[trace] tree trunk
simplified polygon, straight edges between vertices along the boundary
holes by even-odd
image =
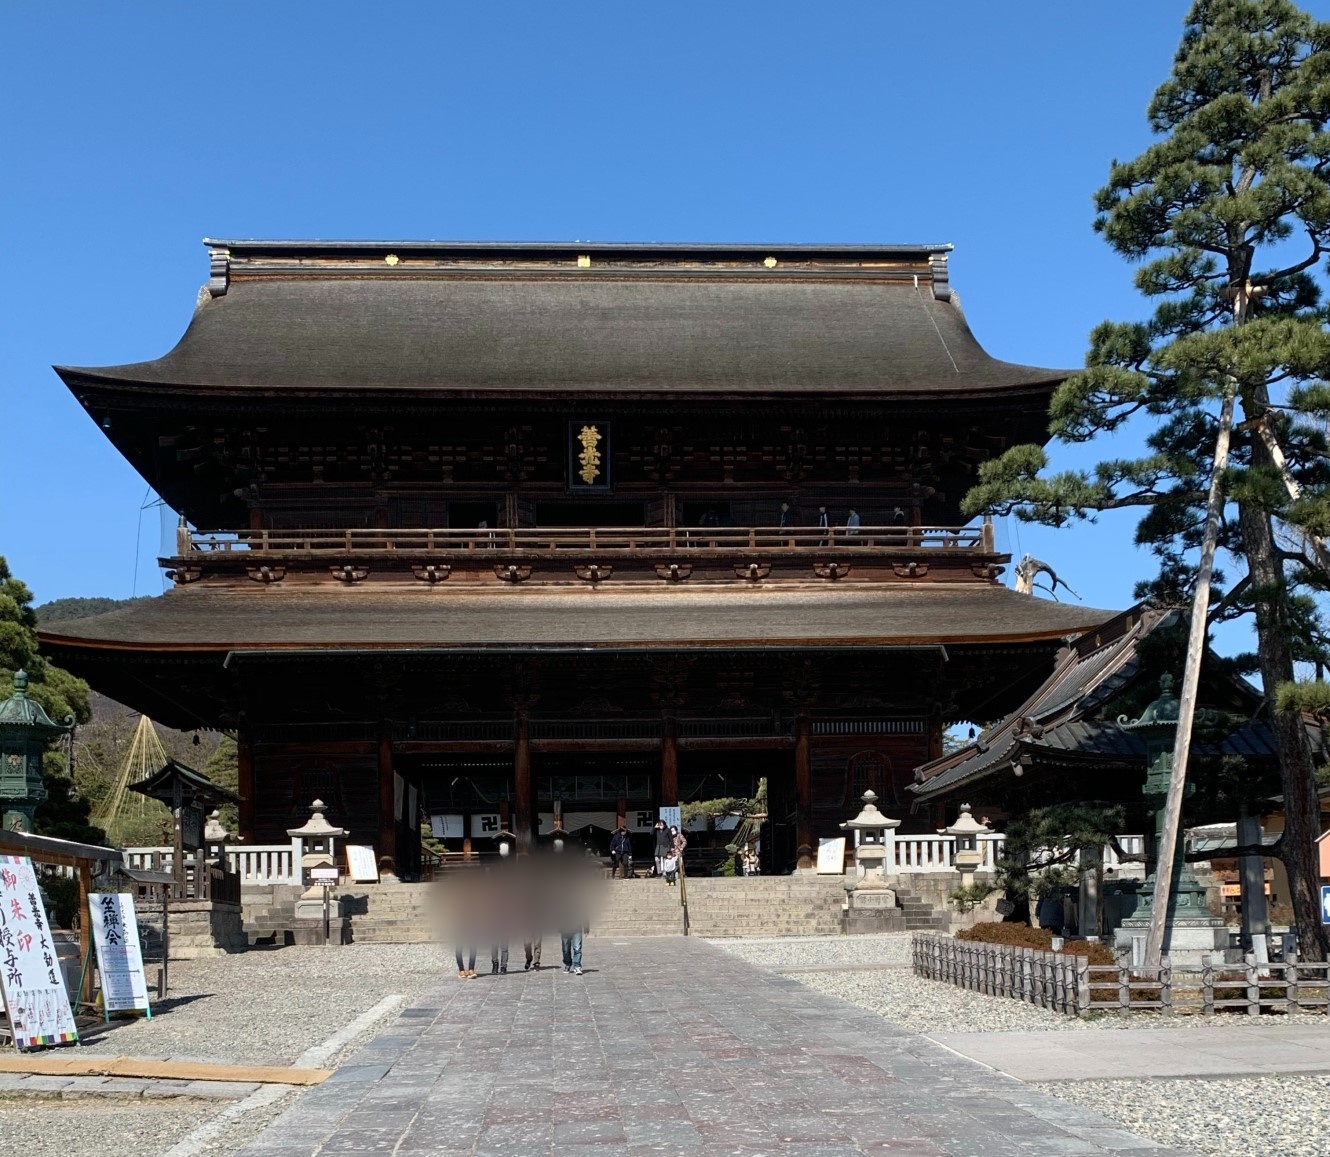
[[[1270,721],[1278,752],[1285,814],[1284,861],[1289,877],[1294,920],[1301,956],[1308,961],[1326,961],[1328,948],[1321,913],[1316,840],[1320,833],[1319,808],[1311,749],[1300,712],[1281,712],[1274,709],[1274,688],[1295,678],[1287,593],[1269,514],[1251,501],[1239,503],[1239,521],[1254,592],[1260,669],[1270,709]],[[1252,440],[1252,464],[1255,469],[1269,468],[1268,454],[1260,440]]]

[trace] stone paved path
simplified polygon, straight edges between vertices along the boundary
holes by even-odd
[[[308,1092],[242,1151],[243,1157],[326,1157],[353,1153],[589,1157],[666,1154],[694,1157],[1048,1157],[1077,1154],[1181,1155],[1126,1133],[1107,1120],[949,1052],[937,1044],[694,939],[593,941],[580,979],[554,969],[460,982],[453,978],[415,1004],[324,1084]],[[558,957],[547,942],[546,959]]]
[[[1025,1081],[1264,1076],[1275,1074],[1330,1072],[1330,1023],[1322,1016],[1313,1021],[1272,1026],[1235,1025],[1158,1029],[1119,1029],[1109,1032],[1055,1033],[1044,1032],[932,1033],[930,1037],[961,1054]]]

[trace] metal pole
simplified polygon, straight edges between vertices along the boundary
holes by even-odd
[[[1147,969],[1159,969],[1164,952],[1177,844],[1205,640],[1214,559],[1224,503],[1222,476],[1227,466],[1235,404],[1235,390],[1231,383],[1223,395],[1195,594],[1191,615],[1188,644],[1174,750],[1160,846],[1156,850],[1155,885],[1144,963]]]
[[[323,942],[325,946],[329,943],[330,933],[330,892],[329,885],[325,882],[322,889],[323,893]]]

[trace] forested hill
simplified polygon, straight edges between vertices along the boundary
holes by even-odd
[[[153,596],[139,596],[134,598],[118,599],[103,597],[72,597],[53,600],[33,608],[40,625],[57,622],[87,618],[123,608],[148,599]]]

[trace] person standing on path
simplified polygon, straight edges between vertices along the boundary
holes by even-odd
[[[671,839],[668,828],[663,820],[658,819],[653,828],[654,842],[654,854],[655,872],[658,877],[664,877],[664,860],[669,857],[671,850]]]
[[[685,835],[678,827],[671,825],[670,829],[671,847],[671,854],[677,861],[677,871],[683,871],[683,856],[688,842]]]

